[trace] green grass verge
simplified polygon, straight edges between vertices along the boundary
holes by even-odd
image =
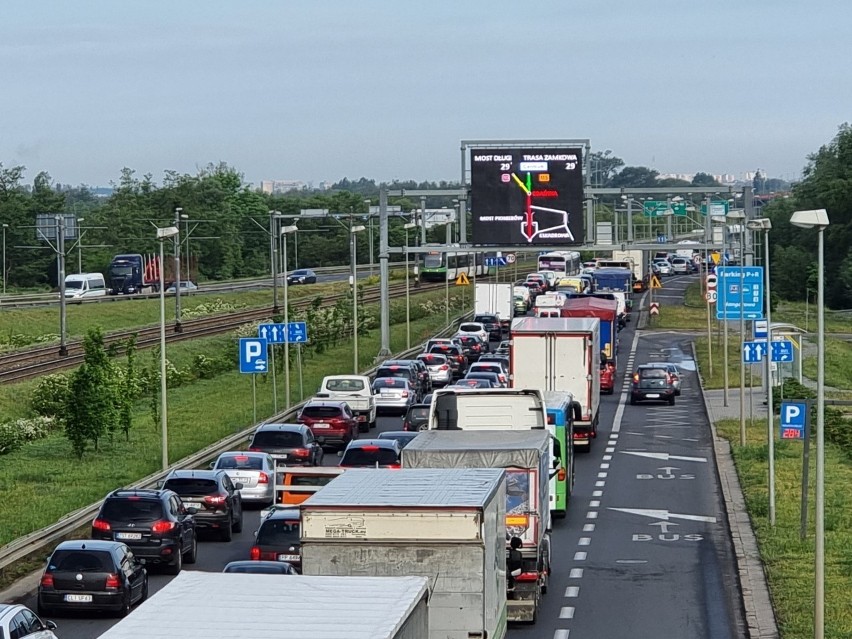
[[[809,515],[806,540],[799,539],[802,468],[802,443],[776,441],[776,527],[770,527],[768,520],[768,477],[765,421],[747,424],[747,445],[739,447],[739,420],[724,420],[716,424],[719,434],[731,441],[733,454],[752,524],[757,536],[761,557],[765,565],[782,639],[805,639],[813,636],[814,548],[814,523],[815,445],[811,444]],[[852,636],[852,609],[849,605],[849,594],[852,590],[852,528],[852,464],[839,448],[828,442],[826,449],[826,479],[825,484],[826,522],[825,586],[826,600],[825,622],[826,637],[838,639]]]
[[[807,305],[803,302],[782,301],[777,306],[772,315],[773,322],[784,322],[791,323],[807,331],[815,333],[817,322],[816,304],[812,303]],[[825,315],[825,329],[827,333],[852,333],[852,317],[847,313],[843,313],[826,310]]]
[[[684,303],[680,305],[660,305],[661,314],[655,317],[649,317],[649,327],[657,329],[688,329],[697,330],[706,329],[707,324],[706,305],[702,295],[700,283],[693,283],[688,286],[685,292]],[[665,288],[665,279],[662,284]]]
[[[52,523],[67,513],[95,501],[114,488],[131,483],[160,469],[160,425],[153,423],[147,400],[136,407],[129,443],[118,434],[112,442],[104,441],[98,453],[88,452],[81,462],[72,456],[70,445],[60,432],[2,457],[0,471],[0,545]],[[169,450],[172,463],[252,423],[252,387],[250,377],[234,372],[169,390]],[[352,370],[353,348],[350,342],[303,360],[302,383],[306,397],[314,393],[324,375]],[[228,337],[218,337],[169,346],[169,360],[180,365],[202,352],[219,353]],[[410,328],[413,345],[423,340],[445,323],[441,314],[412,322]],[[377,328],[359,339],[359,358],[362,368],[368,368],[379,348],[380,334]],[[273,415],[270,377],[257,380],[257,406],[258,420]],[[0,406],[25,405],[34,382],[2,388]],[[406,327],[404,323],[391,326],[391,349],[397,352],[406,348]],[[298,373],[295,368],[295,353],[291,378],[291,399],[295,403],[300,397]],[[284,408],[283,375],[278,375],[279,410]],[[149,354],[140,353],[142,364]]]
[[[712,355],[713,365],[711,374],[710,361],[710,353],[707,337],[696,337],[695,342],[695,349],[704,389],[719,389],[724,387],[725,358],[723,344],[717,343],[715,334],[712,343]],[[739,388],[740,380],[741,352],[738,335],[729,331],[727,362],[729,388]],[[750,379],[748,364],[745,371],[745,386],[750,387],[753,383],[756,387],[762,383],[758,372],[754,379]]]
[[[825,342],[825,384],[835,388],[848,390],[852,389],[852,343],[837,339],[827,338]],[[817,380],[817,359],[816,355],[806,357],[803,363],[803,375],[813,380]]]

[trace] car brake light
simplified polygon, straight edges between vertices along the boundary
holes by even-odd
[[[501,383],[505,383],[506,382],[506,378],[505,375],[501,374],[499,374],[498,377]]]
[[[667,377],[667,381],[669,384],[673,384],[674,382],[674,377],[670,374],[668,374]]]
[[[449,369],[449,366],[445,365],[442,365],[440,368],[441,371],[445,371]]]
[[[238,455],[233,458],[237,461],[243,461],[243,462],[248,460],[248,456],[244,455]]]
[[[459,356],[461,355],[455,357],[458,362],[462,362],[463,360],[463,356]]]
[[[205,496],[204,501],[207,504],[217,506],[224,505],[227,500],[227,494],[220,494],[213,496]]]
[[[250,550],[250,559],[254,561],[260,560],[261,552],[260,548],[257,546],[253,546]]]
[[[395,464],[391,464],[387,466],[387,468],[392,469],[401,469],[401,464],[397,463]]]
[[[269,476],[264,472],[260,472],[259,475],[257,483],[260,484],[268,484],[269,482]]]
[[[565,481],[567,474],[564,468],[560,468],[557,474],[557,477],[558,481]]]
[[[307,457],[311,454],[310,453],[307,449],[301,448],[292,451],[293,455],[297,457]]]
[[[42,588],[54,588],[54,576],[50,573],[45,573],[41,579],[40,584]]]
[[[403,397],[407,397],[409,396],[409,392],[407,391],[402,391],[402,395]]]
[[[361,447],[361,450],[368,452],[377,452],[379,451],[379,447],[375,445],[367,445]]]
[[[109,522],[99,518],[94,520],[92,525],[95,530],[105,531],[110,531],[111,529]]]
[[[152,526],[152,532],[160,534],[173,530],[176,526],[175,522],[162,520],[155,522]]]
[[[105,587],[108,589],[118,589],[121,585],[117,574],[109,574],[106,579]]]

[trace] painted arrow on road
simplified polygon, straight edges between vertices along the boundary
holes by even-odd
[[[687,456],[671,455],[667,453],[644,452],[628,451],[619,451],[626,454],[660,460],[665,461],[673,460],[701,462],[707,463],[707,459],[703,457],[691,457]]]
[[[608,508],[607,509],[610,510],[643,516],[655,519],[667,521],[671,519],[679,519],[704,522],[712,523],[716,523],[716,518],[698,515],[671,513],[667,510],[655,509]]]

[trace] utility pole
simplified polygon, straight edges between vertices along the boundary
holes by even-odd
[[[174,275],[175,285],[175,324],[174,329],[175,333],[182,333],[180,294],[181,296],[180,255],[180,235],[176,234],[173,239],[174,245],[174,264],[175,270]],[[175,212],[174,227],[180,229],[180,224],[181,214],[183,210],[181,207],[175,207]]]
[[[277,211],[269,211],[270,217],[270,224],[269,228],[270,238],[270,251],[271,271],[273,283],[273,314],[279,314],[278,293],[277,260],[277,244],[276,221],[276,216],[280,213]]]
[[[67,343],[67,329],[66,331],[67,322],[65,292],[66,263],[65,256],[65,216],[61,214],[55,217],[57,228],[57,251],[60,304],[60,348],[59,352],[60,356],[68,356]]]
[[[380,219],[380,244],[379,248],[380,270],[380,295],[381,299],[380,310],[380,334],[381,346],[376,360],[381,361],[392,355],[390,348],[389,287],[389,255],[387,190],[382,186],[379,197]]]

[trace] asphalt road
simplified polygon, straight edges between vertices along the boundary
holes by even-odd
[[[509,639],[533,638],[604,637],[608,639],[731,638],[743,636],[744,620],[728,525],[713,456],[709,423],[705,414],[687,336],[649,330],[637,334],[633,323],[619,334],[618,371],[623,382],[612,396],[602,396],[599,433],[590,453],[577,455],[575,489],[567,519],[556,522],[552,536],[553,570],[550,586],[536,625],[510,627]],[[650,361],[672,361],[680,365],[684,386],[675,406],[653,403],[630,406],[625,393],[633,366]],[[258,511],[246,511],[244,530],[229,543],[201,540],[198,563],[186,570],[220,571],[227,562],[247,558],[259,517]],[[57,618],[61,639],[93,639],[115,623],[114,619],[79,618]],[[677,297],[696,276],[665,278],[665,297],[657,297],[663,305],[677,302]],[[380,417],[377,432],[402,428],[400,417]],[[150,578],[151,593],[158,591],[171,577],[153,573]],[[327,454],[326,464],[335,464],[338,458]]]

